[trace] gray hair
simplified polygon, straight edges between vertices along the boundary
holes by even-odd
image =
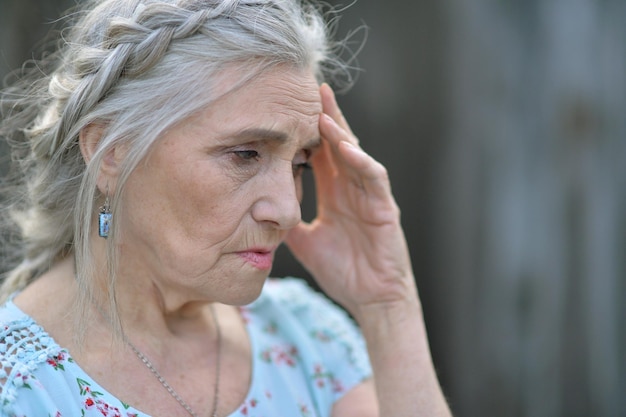
[[[54,262],[73,252],[76,260],[76,277],[82,296],[77,300],[78,316],[84,318],[89,308],[94,273],[90,244],[93,218],[103,197],[95,184],[103,157],[114,146],[122,143],[129,148],[112,201],[113,216],[121,205],[125,180],[164,131],[216,99],[215,86],[221,72],[232,69],[242,72],[241,83],[266,70],[282,65],[313,72],[319,80],[343,80],[346,85],[352,81],[350,64],[339,59],[339,50],[345,50],[345,43],[329,41],[329,25],[319,6],[296,0],[91,0],[69,17],[70,25],[63,35],[57,52],[39,62],[17,83],[3,92],[0,133],[13,147],[13,159],[19,169],[9,183],[5,213],[11,213],[3,222],[5,251],[12,250],[13,264],[0,289],[0,296],[6,299],[10,294],[23,288],[49,269]],[[80,131],[92,123],[106,126],[93,158],[86,163],[81,154],[78,142]],[[114,221],[107,245],[110,308],[115,318],[115,273],[118,256],[115,250],[116,227]]]

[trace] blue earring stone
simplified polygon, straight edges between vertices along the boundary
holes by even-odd
[[[103,210],[103,211],[99,213],[99,236],[105,238],[107,238],[109,234],[111,221],[112,219],[112,215],[110,212]]]

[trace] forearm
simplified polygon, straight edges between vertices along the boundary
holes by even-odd
[[[357,319],[366,339],[373,369],[380,406],[380,416],[385,417],[449,417],[451,414],[440,387],[433,365],[419,301],[416,296],[405,301],[392,304],[371,306],[359,310]]]

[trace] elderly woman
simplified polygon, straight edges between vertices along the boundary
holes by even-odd
[[[324,79],[347,70],[336,56],[318,7],[293,0],[100,0],[86,3],[63,36],[59,49],[3,94],[2,136],[13,145],[18,171],[8,203],[14,227],[5,219],[6,246],[15,249],[15,263],[8,268],[2,289],[0,348],[0,414],[10,416],[449,416],[433,367],[406,244],[384,167],[361,150]],[[345,308],[359,324],[358,330],[346,313],[296,279],[267,280],[275,250],[283,241],[329,296]],[[301,222],[302,171],[313,165],[318,207],[316,220],[308,224]]]

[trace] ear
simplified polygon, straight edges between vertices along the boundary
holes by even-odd
[[[124,146],[120,144],[107,151],[102,160],[98,174],[97,185],[101,192],[105,192],[107,188],[112,192],[115,188],[116,184],[121,162],[125,154],[124,150]],[[107,126],[103,123],[91,123],[81,130],[79,136],[79,146],[84,160],[87,165],[92,160],[98,148],[98,145],[104,134]]]

